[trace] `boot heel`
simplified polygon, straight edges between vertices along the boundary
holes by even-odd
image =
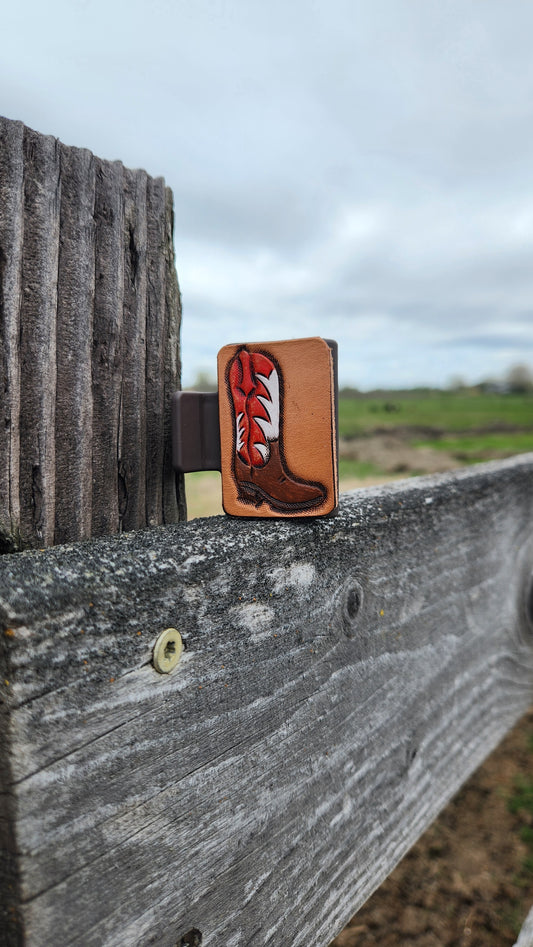
[[[264,501],[261,490],[253,485],[244,484],[240,484],[239,489],[238,498],[243,502],[253,504],[259,509]]]
[[[255,502],[257,497],[257,493],[253,486],[239,484],[238,498],[246,502]]]

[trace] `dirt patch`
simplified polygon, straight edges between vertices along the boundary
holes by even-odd
[[[533,755],[528,741],[533,733],[533,709],[506,738],[499,747],[476,772],[381,887],[359,911],[330,947],[505,947],[514,945],[524,919],[533,904],[533,871],[524,866],[530,850],[521,837],[524,827],[530,827],[531,815],[510,812],[507,802],[515,791],[516,781],[522,777],[533,779]]]
[[[428,447],[413,447],[401,431],[396,431],[377,433],[364,437],[348,440],[341,440],[339,444],[339,453],[342,458],[371,463],[387,473],[394,474],[418,472],[431,473],[445,472],[461,466],[459,460],[450,453]]]

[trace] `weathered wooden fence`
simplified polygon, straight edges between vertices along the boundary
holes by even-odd
[[[130,947],[186,945],[321,947],[337,933],[531,703],[533,694],[533,454],[515,459],[345,495],[334,518],[302,522],[215,519],[163,526],[0,557],[1,698],[0,760],[2,944],[31,947]],[[24,393],[27,361],[16,369],[4,336],[2,398],[12,452],[1,490],[18,499],[3,507],[4,535],[43,545],[63,534],[57,520],[63,467],[40,481],[41,511],[56,497],[54,515],[42,513],[26,526],[29,500],[25,451],[47,443],[63,437],[48,415],[41,413],[31,442],[12,429],[23,429]],[[95,456],[78,401],[97,399],[106,366],[114,374],[96,305],[85,353],[99,351],[91,383],[60,380],[69,351],[48,343],[58,391],[78,390],[70,441],[79,471],[78,439],[87,437],[84,457]],[[171,251],[159,216],[159,289],[154,288],[153,307],[174,327],[178,300],[169,271]],[[179,628],[187,647],[173,674],[157,674],[150,659],[157,634],[170,625]],[[99,467],[93,464],[93,489],[77,493],[76,539],[87,535]],[[125,446],[115,408],[109,476],[118,490]],[[38,296],[42,269],[19,270],[19,324],[25,330],[25,281]],[[41,138],[12,123],[3,123],[3,140],[36,140],[27,153],[39,151]],[[164,330],[152,333],[143,315],[137,337],[161,352],[166,346]],[[0,225],[4,301],[8,249],[5,218]],[[34,404],[48,376],[43,363],[29,389]],[[76,309],[63,309],[61,337],[78,338],[67,326]],[[158,455],[163,469],[166,423],[158,419]],[[106,319],[123,310],[123,290],[118,291]],[[107,525],[97,516],[97,532],[120,527],[117,512]],[[112,351],[124,351],[119,329],[107,339]],[[111,166],[129,189],[132,174]],[[157,394],[158,410],[165,411],[166,395]],[[93,407],[93,439],[101,428]],[[121,368],[121,391],[131,369]],[[87,169],[97,161],[83,152]],[[151,400],[141,384],[143,405]]]
[[[86,150],[66,147],[54,138],[35,133],[18,122],[0,119],[0,340],[2,437],[0,441],[0,551],[45,546],[179,519],[170,452],[170,397],[179,385],[179,339],[180,307],[172,240],[172,196],[161,178],[152,179],[143,171],[127,171],[120,162],[101,161]]]

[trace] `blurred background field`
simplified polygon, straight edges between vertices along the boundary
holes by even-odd
[[[533,451],[533,388],[525,377],[518,390],[500,385],[483,385],[446,390],[422,389],[395,391],[384,390],[365,393],[343,388],[339,398],[339,475],[341,491],[421,474],[448,471],[461,466]],[[188,513],[189,519],[222,513],[220,476],[218,472],[205,471],[186,475]]]

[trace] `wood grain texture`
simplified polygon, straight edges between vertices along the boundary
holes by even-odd
[[[2,804],[13,889],[4,874],[3,908],[20,911],[19,935],[4,943],[88,947],[172,947],[193,927],[203,933],[203,945],[325,946],[390,871],[463,782],[528,707],[533,696],[533,624],[527,602],[533,574],[533,454],[516,459],[342,496],[337,517],[299,523],[211,519],[0,559],[1,687],[6,722],[1,743]],[[173,675],[158,675],[151,666],[151,649],[159,632],[177,626],[186,642],[185,655]]]
[[[59,265],[58,282],[61,289],[57,296],[56,369],[58,379],[55,424],[62,436],[56,438],[55,463],[55,496],[56,500],[54,542],[64,542],[71,538],[85,539],[91,536],[92,484],[92,455],[93,407],[91,371],[95,285],[95,226],[94,215],[95,193],[95,159],[88,150],[68,148],[61,144],[61,167],[62,195],[60,212]]]
[[[142,172],[125,171],[124,191],[125,201],[125,226],[129,235],[124,261],[124,370],[121,395],[121,403],[139,404],[139,412],[123,414],[119,441],[119,479],[122,502],[121,517],[124,530],[134,529],[140,521],[145,522],[146,497],[146,327],[147,287],[146,283],[147,207],[147,175]],[[132,450],[131,445],[137,445],[138,450]]]
[[[177,520],[179,513],[170,454],[170,397],[179,386],[179,329],[181,309],[172,242],[172,196],[162,179],[152,179],[143,171],[129,171],[119,162],[105,162],[83,149],[71,148],[9,120],[0,117],[0,407],[5,435],[0,442],[0,551],[58,543]]]
[[[60,162],[58,140],[25,129],[23,138],[24,184],[22,263],[19,332],[20,383],[21,387],[20,412],[20,531],[22,536],[32,535],[37,545],[48,545],[53,541],[55,512],[55,409],[57,374],[56,369],[57,274],[58,270],[60,187],[59,174]]]
[[[180,322],[174,317],[177,310],[181,315],[181,297],[176,272],[173,241],[174,221],[173,195],[170,188],[165,187],[165,225],[162,237],[162,247],[165,264],[165,301],[164,336],[167,342],[164,352],[164,372],[163,455],[163,498],[164,522],[170,523],[177,519],[186,520],[187,516],[184,483],[183,476],[175,474],[172,464],[172,441],[171,400],[176,387],[174,380],[181,377]],[[147,516],[147,525],[156,525],[157,521]],[[161,479],[161,470],[157,475]]]
[[[93,492],[96,502],[92,507],[92,536],[118,532],[124,505],[119,499],[121,488],[119,468],[121,432],[122,348],[124,299],[124,252],[121,223],[124,215],[121,163],[115,162],[106,167],[101,166],[96,169],[96,190],[94,210],[95,232],[95,295],[91,367],[92,381],[92,409],[94,434],[91,439]]]
[[[23,127],[21,123],[0,122],[0,327],[2,343],[0,347],[0,416],[2,423],[2,436],[0,440],[0,551],[12,551],[20,545],[20,501],[18,489],[20,464],[20,375],[21,369],[19,352],[20,328],[20,309],[23,231]]]

